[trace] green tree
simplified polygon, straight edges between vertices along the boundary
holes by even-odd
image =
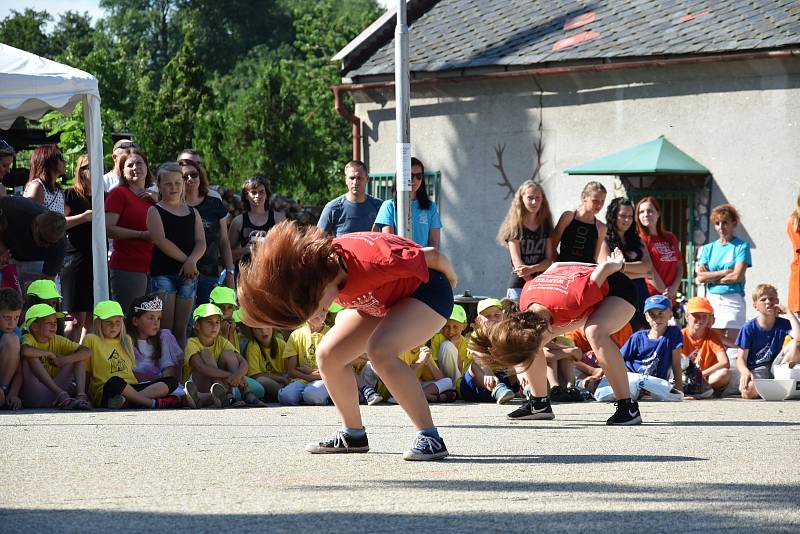
[[[57,61],[63,62],[81,68],[76,65],[95,49],[95,31],[88,13],[84,12],[83,14],[73,11],[68,11],[59,16],[59,20],[49,37]]]
[[[50,41],[44,30],[45,25],[52,20],[52,16],[46,11],[39,11],[27,8],[22,13],[12,9],[10,15],[0,21],[0,42],[44,57],[50,57],[54,50]]]

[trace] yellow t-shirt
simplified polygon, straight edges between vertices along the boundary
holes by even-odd
[[[94,334],[88,334],[84,339],[84,345],[90,349],[92,353],[88,367],[91,377],[91,389],[95,405],[99,405],[102,397],[102,391],[105,384],[111,377],[118,376],[130,384],[139,383],[133,372],[134,366],[134,356],[126,351],[119,338],[113,339],[104,339]]]
[[[473,359],[472,355],[469,353],[468,348],[469,339],[463,335],[459,335],[455,345],[457,347],[459,355],[459,368],[463,375],[469,367]],[[432,355],[438,366],[438,357],[440,346],[447,338],[439,331],[430,341],[430,347]]]
[[[184,364],[183,375],[186,380],[191,375],[192,369],[190,363],[192,357],[206,349],[211,351],[217,363],[218,363],[221,355],[226,349],[234,352],[239,353],[238,347],[235,347],[232,343],[222,336],[217,336],[211,346],[207,346],[203,345],[199,338],[195,337],[190,338],[187,342],[184,353]]]
[[[42,343],[38,342],[30,332],[23,335],[23,344],[38,349],[48,351],[61,356],[70,355],[79,349],[81,345],[65,337],[58,335]],[[55,377],[60,372],[61,368],[53,364],[51,360],[45,357],[39,359],[51,377]]]
[[[420,354],[419,348],[402,353],[397,357],[410,366],[417,362]],[[415,373],[418,379],[422,382],[426,382],[434,380],[432,373],[426,366],[420,366],[416,369]],[[376,390],[380,395],[387,399],[390,393],[382,381],[377,384]],[[438,369],[438,367],[434,359],[434,364]]]
[[[312,333],[308,324],[305,324],[290,334],[283,356],[283,360],[296,356],[298,357],[298,366],[305,366],[314,369],[318,369],[316,358],[316,349],[325,334],[331,329],[326,324],[320,332]]]
[[[277,353],[273,355],[270,347],[262,347],[259,343],[254,340],[249,342],[246,349],[246,358],[248,366],[248,376],[254,376],[260,374],[279,375],[283,375],[287,372],[286,365],[286,360],[282,357],[286,347],[286,343],[279,334],[275,333],[273,335],[277,336]]]

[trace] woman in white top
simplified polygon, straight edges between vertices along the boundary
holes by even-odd
[[[49,210],[64,214],[64,195],[57,181],[59,177],[64,176],[66,169],[66,163],[60,150],[54,145],[42,145],[33,150],[31,161],[29,178],[24,189],[23,195],[34,200]]]

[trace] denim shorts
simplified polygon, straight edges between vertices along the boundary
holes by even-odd
[[[420,285],[410,297],[422,302],[431,308],[446,319],[449,319],[452,313],[454,304],[452,287],[444,274],[435,270],[429,269],[429,282]]]
[[[151,277],[151,291],[154,293],[177,294],[177,297],[189,299],[194,297],[196,293],[198,278],[187,279],[179,275],[156,275]]]

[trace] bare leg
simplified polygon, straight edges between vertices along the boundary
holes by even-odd
[[[518,376],[526,379],[530,387],[531,396],[540,398],[548,396],[549,391],[547,387],[547,363],[544,354],[541,352],[534,356],[533,362],[523,371],[518,370]]]
[[[398,358],[399,354],[414,347],[421,346],[446,323],[445,318],[423,303],[413,298],[407,298],[394,305],[375,330],[369,340],[367,351],[370,360],[393,396],[403,408],[418,430],[433,427],[431,414],[419,381],[410,367]]]
[[[328,392],[334,403],[343,425],[349,428],[363,428],[358,399],[357,385],[351,362],[365,352],[370,337],[381,322],[380,318],[364,316],[353,310],[343,310],[338,313],[335,324],[324,337],[317,349],[316,357],[320,372]],[[405,364],[396,358],[401,363]]]
[[[174,328],[176,293],[161,293],[162,301],[163,305],[162,309],[161,328],[171,330],[180,344],[180,339],[178,336],[179,332],[176,332]],[[179,346],[185,346],[185,333],[184,335],[184,343]]]
[[[186,335],[189,318],[192,310],[193,298],[188,298],[176,297],[174,301],[174,315],[172,331],[181,347],[185,346],[186,340]]]
[[[130,403],[149,408],[152,406],[152,400],[154,399],[163,397],[169,394],[168,386],[162,382],[159,382],[151,385],[141,391],[137,391],[129,385],[127,385],[121,394]]]
[[[635,312],[635,308],[622,298],[612,296],[605,299],[600,305],[588,318],[584,327],[585,334],[601,365],[617,399],[630,398],[630,392],[627,376],[627,370],[618,347],[611,339],[611,334],[622,328],[631,318]]]
[[[564,358],[558,361],[558,376],[563,378],[564,388],[573,387],[575,382],[574,361],[570,358]]]

